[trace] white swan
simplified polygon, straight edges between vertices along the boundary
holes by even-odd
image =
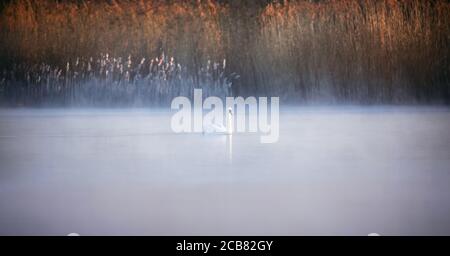
[[[226,129],[226,133],[229,135],[231,135],[233,132],[233,122],[232,109],[230,108],[228,108],[227,113]]]
[[[212,133],[223,134],[232,135],[233,131],[233,122],[232,109],[230,108],[229,107],[227,112],[226,119],[226,126],[225,126],[221,124],[211,123],[213,124],[208,124],[204,125],[203,129],[203,133]]]

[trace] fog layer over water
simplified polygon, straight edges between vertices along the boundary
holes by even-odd
[[[363,235],[371,233],[386,235],[450,235],[450,112],[449,108],[365,107],[300,107],[281,110],[280,135],[278,143],[260,145],[259,134],[241,133],[231,135],[174,134],[170,128],[171,113],[167,111],[129,110],[0,110],[0,234],[31,235],[64,235],[75,232],[84,235]]]

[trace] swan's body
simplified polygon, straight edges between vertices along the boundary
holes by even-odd
[[[214,124],[209,124],[204,126],[203,131],[205,133],[226,133],[227,130],[226,127],[220,124],[216,124],[212,123]]]
[[[231,108],[229,108],[227,112],[226,121],[226,126],[225,126],[221,124],[217,124],[215,123],[204,125],[203,129],[203,133],[207,133],[224,134],[231,135],[233,132],[233,120]]]

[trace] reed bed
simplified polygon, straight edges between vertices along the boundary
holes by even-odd
[[[449,102],[450,91],[449,68],[450,3],[443,1],[422,1],[418,0],[404,1],[385,0],[381,1],[363,0],[349,1],[289,1],[268,5],[261,14],[261,29],[253,55],[258,58],[255,62],[260,72],[259,84],[264,87],[275,88],[281,95],[283,91],[289,91],[298,98],[302,99],[364,103]]]
[[[15,65],[9,70],[3,72],[0,82],[0,93],[3,105],[24,106],[70,106],[105,107],[114,106],[118,107],[125,106],[169,106],[172,99],[177,96],[183,96],[193,98],[193,88],[201,88],[205,97],[215,95],[225,97],[231,95],[232,80],[238,78],[235,74],[225,77],[224,70],[226,66],[226,61],[219,63],[209,61],[194,75],[173,58],[168,58],[163,55],[152,59],[141,58],[138,62],[133,61],[132,57],[124,58],[115,58],[103,53],[98,59],[91,58],[87,59],[79,58],[72,62],[67,62],[65,68],[60,68],[43,63],[34,65],[21,64]]]
[[[222,74],[233,83],[231,94],[245,96],[253,95],[280,96],[283,102],[303,103],[307,102],[372,104],[389,103],[397,104],[426,103],[450,104],[450,2],[443,0],[424,1],[418,0],[325,0],[245,1],[238,3],[226,0],[170,1],[121,0],[97,1],[13,0],[2,6],[0,20],[0,66],[2,73],[3,99],[19,99],[25,87],[39,87],[36,81],[16,79],[13,86],[10,73],[33,73],[32,77],[39,77],[43,66],[64,73],[69,59],[70,72],[75,72],[76,60],[86,66],[91,57],[107,52],[112,56],[123,56],[121,62],[127,61],[128,56],[138,64],[143,56],[173,56],[183,68],[182,77],[188,81],[173,87],[167,96],[173,96],[197,86],[209,60],[228,60]],[[77,73],[76,81],[83,80],[83,84],[103,84],[98,88],[118,86],[106,84],[119,81],[123,92],[129,84],[123,74],[114,73],[120,80],[84,71]],[[73,84],[72,98],[84,87],[77,82],[65,82],[66,90]],[[159,96],[154,91],[152,95],[141,95],[157,104]],[[118,97],[113,102],[136,102]],[[156,82],[146,82],[149,88],[157,88]],[[87,101],[94,102],[103,100],[96,98]],[[49,98],[60,98],[57,93]]]

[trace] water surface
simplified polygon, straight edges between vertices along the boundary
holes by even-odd
[[[64,235],[75,232],[84,235],[366,235],[373,232],[386,235],[450,235],[450,110],[445,108],[379,107],[299,107],[282,110],[280,121],[280,139],[276,144],[259,144],[259,134],[210,135],[194,134],[173,134],[170,129],[171,112],[143,110],[0,110],[0,235]]]

